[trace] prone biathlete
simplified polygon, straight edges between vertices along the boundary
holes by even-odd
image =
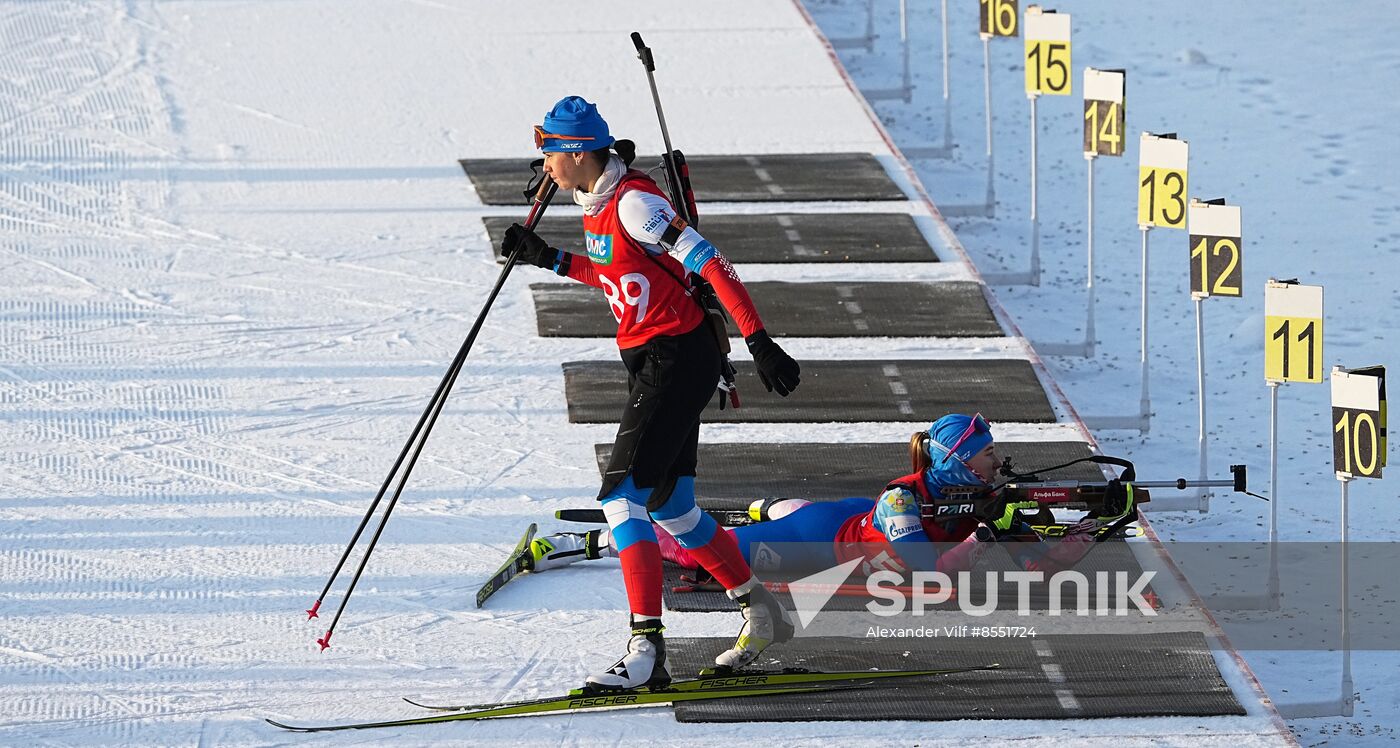
[[[989,424],[979,415],[950,414],[936,420],[927,431],[917,432],[909,445],[916,472],[890,481],[876,500],[854,497],[832,502],[809,502],[795,498],[754,503],[768,521],[727,529],[750,564],[761,569],[782,568],[784,563],[800,564],[802,570],[826,568],[860,557],[866,574],[877,569],[939,571],[950,574],[971,568],[988,543],[1008,542],[1011,557],[1025,570],[1050,569],[1071,565],[1085,554],[1099,529],[1133,511],[1131,491],[1117,516],[1087,516],[1069,528],[1058,543],[1041,543],[1041,536],[1018,516],[1020,511],[1040,508],[1034,501],[1007,501],[1003,515],[985,521],[966,517],[943,521],[923,517],[921,507],[947,487],[990,486],[1000,463]],[[534,571],[549,570],[581,560],[614,556],[609,530],[596,530],[586,533],[562,533],[533,540]],[[695,569],[701,566],[684,547],[660,533],[662,557],[684,568]],[[766,545],[803,543],[799,558],[755,558]]]
[[[800,382],[800,366],[772,340],[734,268],[719,250],[679,217],[658,185],[644,172],[629,168],[636,151],[630,141],[615,141],[595,105],[573,95],[560,100],[535,128],[535,142],[544,154],[544,170],[561,189],[573,189],[575,202],[582,207],[586,256],[554,249],[534,232],[516,223],[507,230],[502,246],[503,254],[600,289],[618,324],[616,339],[628,375],[629,393],[598,497],[609,525],[608,553],[620,559],[631,615],[631,633],[625,654],[610,667],[587,678],[585,688],[594,692],[669,684],[661,622],[663,573],[658,533],[708,571],[740,606],[744,621],[734,646],[715,658],[719,666],[743,667],[771,644],[790,639],[795,631],[786,611],[755,577],[732,536],[695,505],[695,484],[700,415],[722,381],[723,357],[692,277],[707,281],[744,336],[760,378],[769,390],[786,397]]]

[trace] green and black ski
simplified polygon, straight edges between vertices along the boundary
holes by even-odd
[[[300,732],[317,732],[407,726],[445,722],[479,720],[665,705],[677,702],[823,692],[851,689],[868,685],[869,681],[849,681],[774,687],[741,687],[683,691],[664,689],[654,691],[638,690],[592,695],[571,695],[484,707],[479,709],[416,718],[332,725],[298,726],[267,719],[268,723],[280,728]]]
[[[478,592],[476,598],[476,607],[481,608],[487,599],[521,572],[527,570],[533,561],[530,551],[530,544],[537,530],[536,524],[532,523],[506,561],[481,588]]]
[[[1000,664],[936,669],[876,671],[848,671],[826,672],[791,669],[780,671],[740,671],[729,673],[702,671],[700,677],[674,681],[661,692],[691,692],[733,688],[806,686],[822,684],[859,681],[871,682],[884,679],[938,676],[977,671],[998,669]],[[450,705],[433,705],[404,698],[411,705],[437,711],[461,711],[529,704],[533,701],[523,701],[499,703]],[[582,689],[574,689],[568,696],[577,697],[590,695]]]

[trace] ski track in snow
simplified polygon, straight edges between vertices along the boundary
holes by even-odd
[[[329,618],[301,620],[497,276],[480,217],[514,213],[480,204],[453,161],[461,156],[527,156],[524,130],[556,96],[577,88],[634,131],[642,149],[658,150],[650,101],[624,32],[598,52],[600,68],[574,72],[543,58],[516,64],[518,45],[539,41],[538,17],[578,11],[560,2],[543,11],[419,1],[388,14],[371,2],[0,1],[0,273],[0,443],[10,487],[0,505],[0,744],[588,744],[652,741],[701,746],[763,734],[784,743],[886,744],[918,734],[921,745],[960,745],[993,726],[909,724],[679,725],[663,710],[332,736],[294,736],[268,728],[260,717],[344,719],[408,714],[398,697],[526,698],[558,691],[617,654],[626,605],[615,565],[601,564],[507,588],[477,611],[472,597],[524,525],[596,493],[592,443],[610,439],[611,427],[565,425],[560,360],[616,357],[611,341],[539,340],[525,281],[515,277],[500,298],[327,653],[312,644]],[[790,5],[725,2],[679,25],[657,19],[641,29],[666,58],[715,61],[661,72],[672,130],[691,152],[881,151],[882,145]],[[1373,225],[1374,250],[1398,251],[1394,187],[1372,174],[1396,166],[1377,117],[1321,133],[1278,71],[1260,71],[1243,50],[1182,55],[1164,38],[1143,54],[1142,76],[1129,74],[1134,106],[1171,75],[1236,93],[1245,112],[1226,108],[1193,127],[1193,183],[1219,182],[1236,164],[1205,155],[1230,114],[1289,122],[1262,145],[1235,134],[1228,146],[1256,156],[1302,141],[1298,183],[1336,196],[1336,222],[1309,228],[1285,203],[1267,223],[1246,201],[1246,228],[1280,253],[1280,271],[1250,254],[1247,283],[1313,271],[1311,253],[1336,225]],[[1053,249],[1074,242],[1079,213],[1049,196],[1081,194],[1077,153],[1043,161],[1047,217],[1043,239],[1047,277],[1041,290],[999,289],[997,294],[1033,338],[1072,335],[1033,320],[1074,319],[1077,257]],[[953,223],[984,272],[1021,259],[1016,206],[1022,124],[998,118],[998,191],[1012,218]],[[1388,327],[1367,340],[1366,309],[1395,310],[1394,291],[1364,278],[1375,269],[1352,257],[1340,265],[1356,291],[1328,294],[1329,349],[1370,362],[1388,353]],[[1194,391],[1189,367],[1174,373],[1156,370],[1159,419],[1147,440],[1104,434],[1104,445],[1189,475],[1192,417],[1162,412]],[[1113,343],[1094,361],[1056,360],[1051,369],[1081,410],[1123,407],[1133,390],[1135,346]],[[807,357],[1023,355],[1008,341],[795,340],[790,350]],[[1356,673],[1370,720],[1300,722],[1305,742],[1386,736],[1400,708],[1373,701],[1397,690],[1384,653]],[[706,441],[902,439],[909,424],[715,426],[705,427]],[[1128,745],[1178,741],[1233,746],[1250,738],[1222,719],[1217,733],[1143,737],[1131,719],[1061,726],[1024,746],[1079,740]],[[1254,371],[1259,305],[1211,306],[1212,327],[1237,331],[1221,349],[1223,371]],[[1216,514],[1154,520],[1167,535],[1247,536],[1259,507],[1219,501]],[[1212,379],[1212,398],[1246,405],[1216,408],[1223,422],[1259,433],[1258,388],[1229,376]],[[734,615],[669,615],[674,636],[732,635]],[[1076,61],[1110,56],[1111,24],[1076,25]],[[1253,662],[1266,677],[1326,689],[1276,652]],[[1128,278],[1132,257],[1111,259],[1106,216],[1125,207],[1106,196],[1100,210],[1105,276]],[[1395,80],[1396,55],[1375,57],[1370,30],[1346,57]],[[740,268],[751,279],[831,278],[836,269]],[[864,8],[810,3],[818,21],[856,26]],[[1353,516],[1389,516],[1380,491],[1358,487]],[[980,53],[961,41],[959,86],[980,85]],[[761,82],[736,63],[761,44],[775,63]],[[1103,294],[1099,319],[1137,319],[1132,300]],[[1335,535],[1330,510],[1318,506],[1286,526],[1295,535],[1314,522]],[[1299,434],[1289,464],[1323,465],[1327,457]],[[1288,387],[1285,408],[1317,408],[1326,392]],[[1003,436],[1066,435],[1068,426],[1005,425]],[[846,61],[856,79],[888,71],[888,57]],[[1045,105],[1042,132],[1072,130],[1075,118]],[[959,110],[960,142],[977,143],[981,117]],[[911,116],[894,104],[877,105],[898,138]],[[1158,339],[1179,345],[1184,323],[1162,314]],[[1295,490],[1335,493],[1324,473],[1303,478]],[[593,7],[596,18],[628,18],[624,2]],[[919,91],[935,91],[936,68],[920,65]],[[1017,91],[998,89],[1000,111],[1015,113]],[[879,267],[871,279],[901,279],[911,268]],[[793,141],[792,117],[822,124]],[[724,212],[776,211],[777,206],[717,205]],[[839,212],[861,207],[838,202],[795,209]],[[951,264],[927,272],[958,279],[968,271]],[[889,50],[891,17],[881,15],[881,49]],[[917,106],[933,121],[939,104],[920,95]],[[1363,537],[1390,539],[1390,531],[1364,526]],[[1356,33],[1333,15],[1338,40]]]

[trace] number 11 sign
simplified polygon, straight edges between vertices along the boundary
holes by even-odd
[[[1265,291],[1265,380],[1271,382],[1298,382],[1321,383],[1323,379],[1322,355],[1323,349],[1323,288],[1269,279]]]

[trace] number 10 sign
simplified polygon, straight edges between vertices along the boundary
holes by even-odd
[[[1334,468],[1336,472],[1350,476],[1379,479],[1386,462],[1386,427],[1385,368],[1377,366],[1348,370],[1336,366],[1332,372],[1332,411]]]

